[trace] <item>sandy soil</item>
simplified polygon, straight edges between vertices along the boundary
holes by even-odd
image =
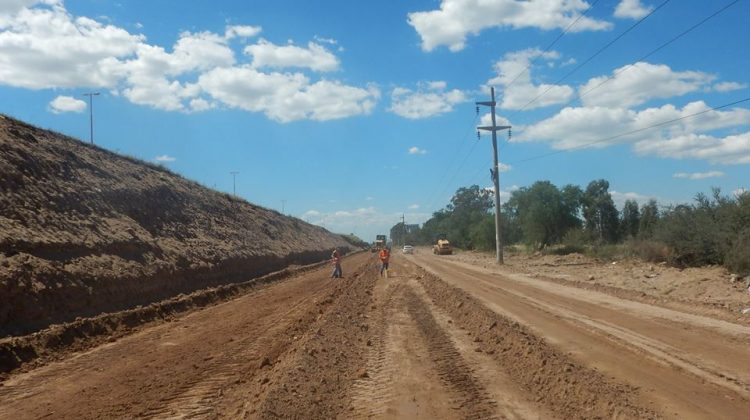
[[[114,417],[164,418],[518,418],[657,418],[663,416],[658,406],[634,386],[603,373],[505,315],[497,313],[469,293],[448,284],[455,280],[449,269],[445,279],[426,271],[400,255],[394,257],[388,279],[378,276],[376,257],[366,252],[344,258],[345,279],[330,279],[329,267],[313,270],[251,291],[235,299],[144,328],[131,335],[32,370],[14,373],[0,385],[0,418],[91,418]]]
[[[0,337],[28,334],[55,324],[150,304],[184,293],[246,280],[294,265],[308,264],[328,258],[333,247],[354,248],[341,237],[305,222],[204,187],[170,172],[166,168],[121,155],[0,115]]]
[[[630,259],[613,262],[604,262],[579,254],[572,254],[563,256],[547,255],[532,256],[518,253],[505,253],[505,269],[511,272],[530,275],[564,284],[605,292],[627,298],[694,311],[735,322],[750,323],[750,310],[743,314],[743,310],[750,308],[750,278],[745,279],[735,276],[718,266],[682,269]],[[495,254],[473,252],[460,252],[450,258],[486,268],[494,266]],[[421,252],[430,252],[425,247]]]

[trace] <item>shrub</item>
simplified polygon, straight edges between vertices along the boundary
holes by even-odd
[[[725,266],[732,272],[742,275],[750,275],[750,227],[739,232],[727,254],[725,260]]]
[[[670,254],[670,249],[666,244],[653,240],[632,239],[625,242],[625,247],[630,255],[650,262],[664,262],[669,260]]]

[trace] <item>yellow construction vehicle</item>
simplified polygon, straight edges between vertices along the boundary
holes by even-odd
[[[437,239],[436,243],[433,247],[433,253],[437,255],[451,255],[453,251],[452,252],[452,247],[445,234],[440,234]]]

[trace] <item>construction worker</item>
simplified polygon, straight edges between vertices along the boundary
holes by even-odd
[[[387,275],[387,272],[389,264],[390,252],[388,248],[384,247],[379,253],[379,257],[381,262],[381,266],[380,275],[383,276],[385,271]]]
[[[331,278],[342,278],[343,274],[341,264],[341,258],[339,253],[337,249],[335,247],[334,249],[331,258],[332,263],[334,266],[334,270],[332,274]]]

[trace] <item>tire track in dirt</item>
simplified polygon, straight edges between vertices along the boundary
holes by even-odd
[[[299,353],[299,339],[333,311],[339,311],[333,299],[343,294],[354,284],[354,280],[338,281],[328,279],[329,271],[327,267],[266,287],[231,301],[189,314],[174,321],[144,329],[140,332],[67,359],[24,373],[15,374],[0,386],[0,418],[39,418],[49,414],[59,418],[147,418],[155,417],[236,418],[238,412],[253,413],[266,397],[274,381],[285,374],[283,362]],[[345,260],[352,268],[367,263],[369,255],[359,255]],[[227,407],[245,409],[229,412]]]
[[[371,337],[368,342],[370,347],[367,357],[367,376],[354,382],[352,395],[353,419],[364,419],[381,417],[385,416],[390,402],[395,398],[394,390],[391,384],[397,373],[396,363],[394,359],[395,353],[392,348],[392,332],[388,321],[394,317],[394,288],[386,287],[387,283],[380,280],[375,287],[373,297],[375,309],[372,311],[373,323],[371,330]]]
[[[496,405],[489,397],[487,390],[476,378],[474,374],[468,366],[448,335],[439,326],[429,309],[411,288],[405,288],[403,294],[405,303],[410,314],[416,322],[419,331],[426,342],[430,356],[443,383],[451,390],[454,395],[452,402],[454,408],[466,418],[495,418]]]
[[[538,404],[542,405],[556,416],[563,418],[659,418],[659,414],[646,406],[635,387],[610,380],[596,370],[585,367],[516,322],[493,312],[467,293],[448,284],[434,275],[425,272],[419,281],[436,306],[446,312],[458,326],[464,328],[475,337],[478,349],[493,358],[498,368],[520,389],[527,394]]]
[[[750,355],[746,350],[747,327],[694,315],[678,313],[674,310],[648,307],[640,313],[621,309],[631,303],[610,297],[613,302],[607,304],[607,297],[597,293],[596,300],[588,301],[577,295],[569,296],[578,290],[556,290],[563,286],[553,285],[548,290],[532,286],[533,281],[488,274],[479,269],[468,269],[471,276],[471,287],[481,289],[481,296],[490,300],[494,296],[502,296],[503,300],[515,302],[512,306],[505,305],[505,311],[513,307],[509,315],[520,321],[534,314],[542,314],[553,323],[565,322],[576,331],[585,331],[597,341],[607,340],[617,353],[625,349],[633,355],[622,361],[638,357],[645,363],[649,362],[665,372],[653,378],[662,381],[666,373],[677,380],[682,391],[660,389],[659,398],[668,401],[672,411],[683,413],[685,409],[709,409],[727,413],[750,405],[750,372],[747,367]],[[466,275],[462,265],[446,261],[429,261],[428,266],[434,266],[444,274],[456,279]],[[701,403],[683,393],[690,389],[700,389]],[[632,383],[642,384],[643,374],[635,375],[631,368],[628,374]],[[608,368],[621,372],[623,365],[612,366]],[[636,308],[642,308],[646,304],[636,303]],[[585,290],[583,296],[590,296]]]

